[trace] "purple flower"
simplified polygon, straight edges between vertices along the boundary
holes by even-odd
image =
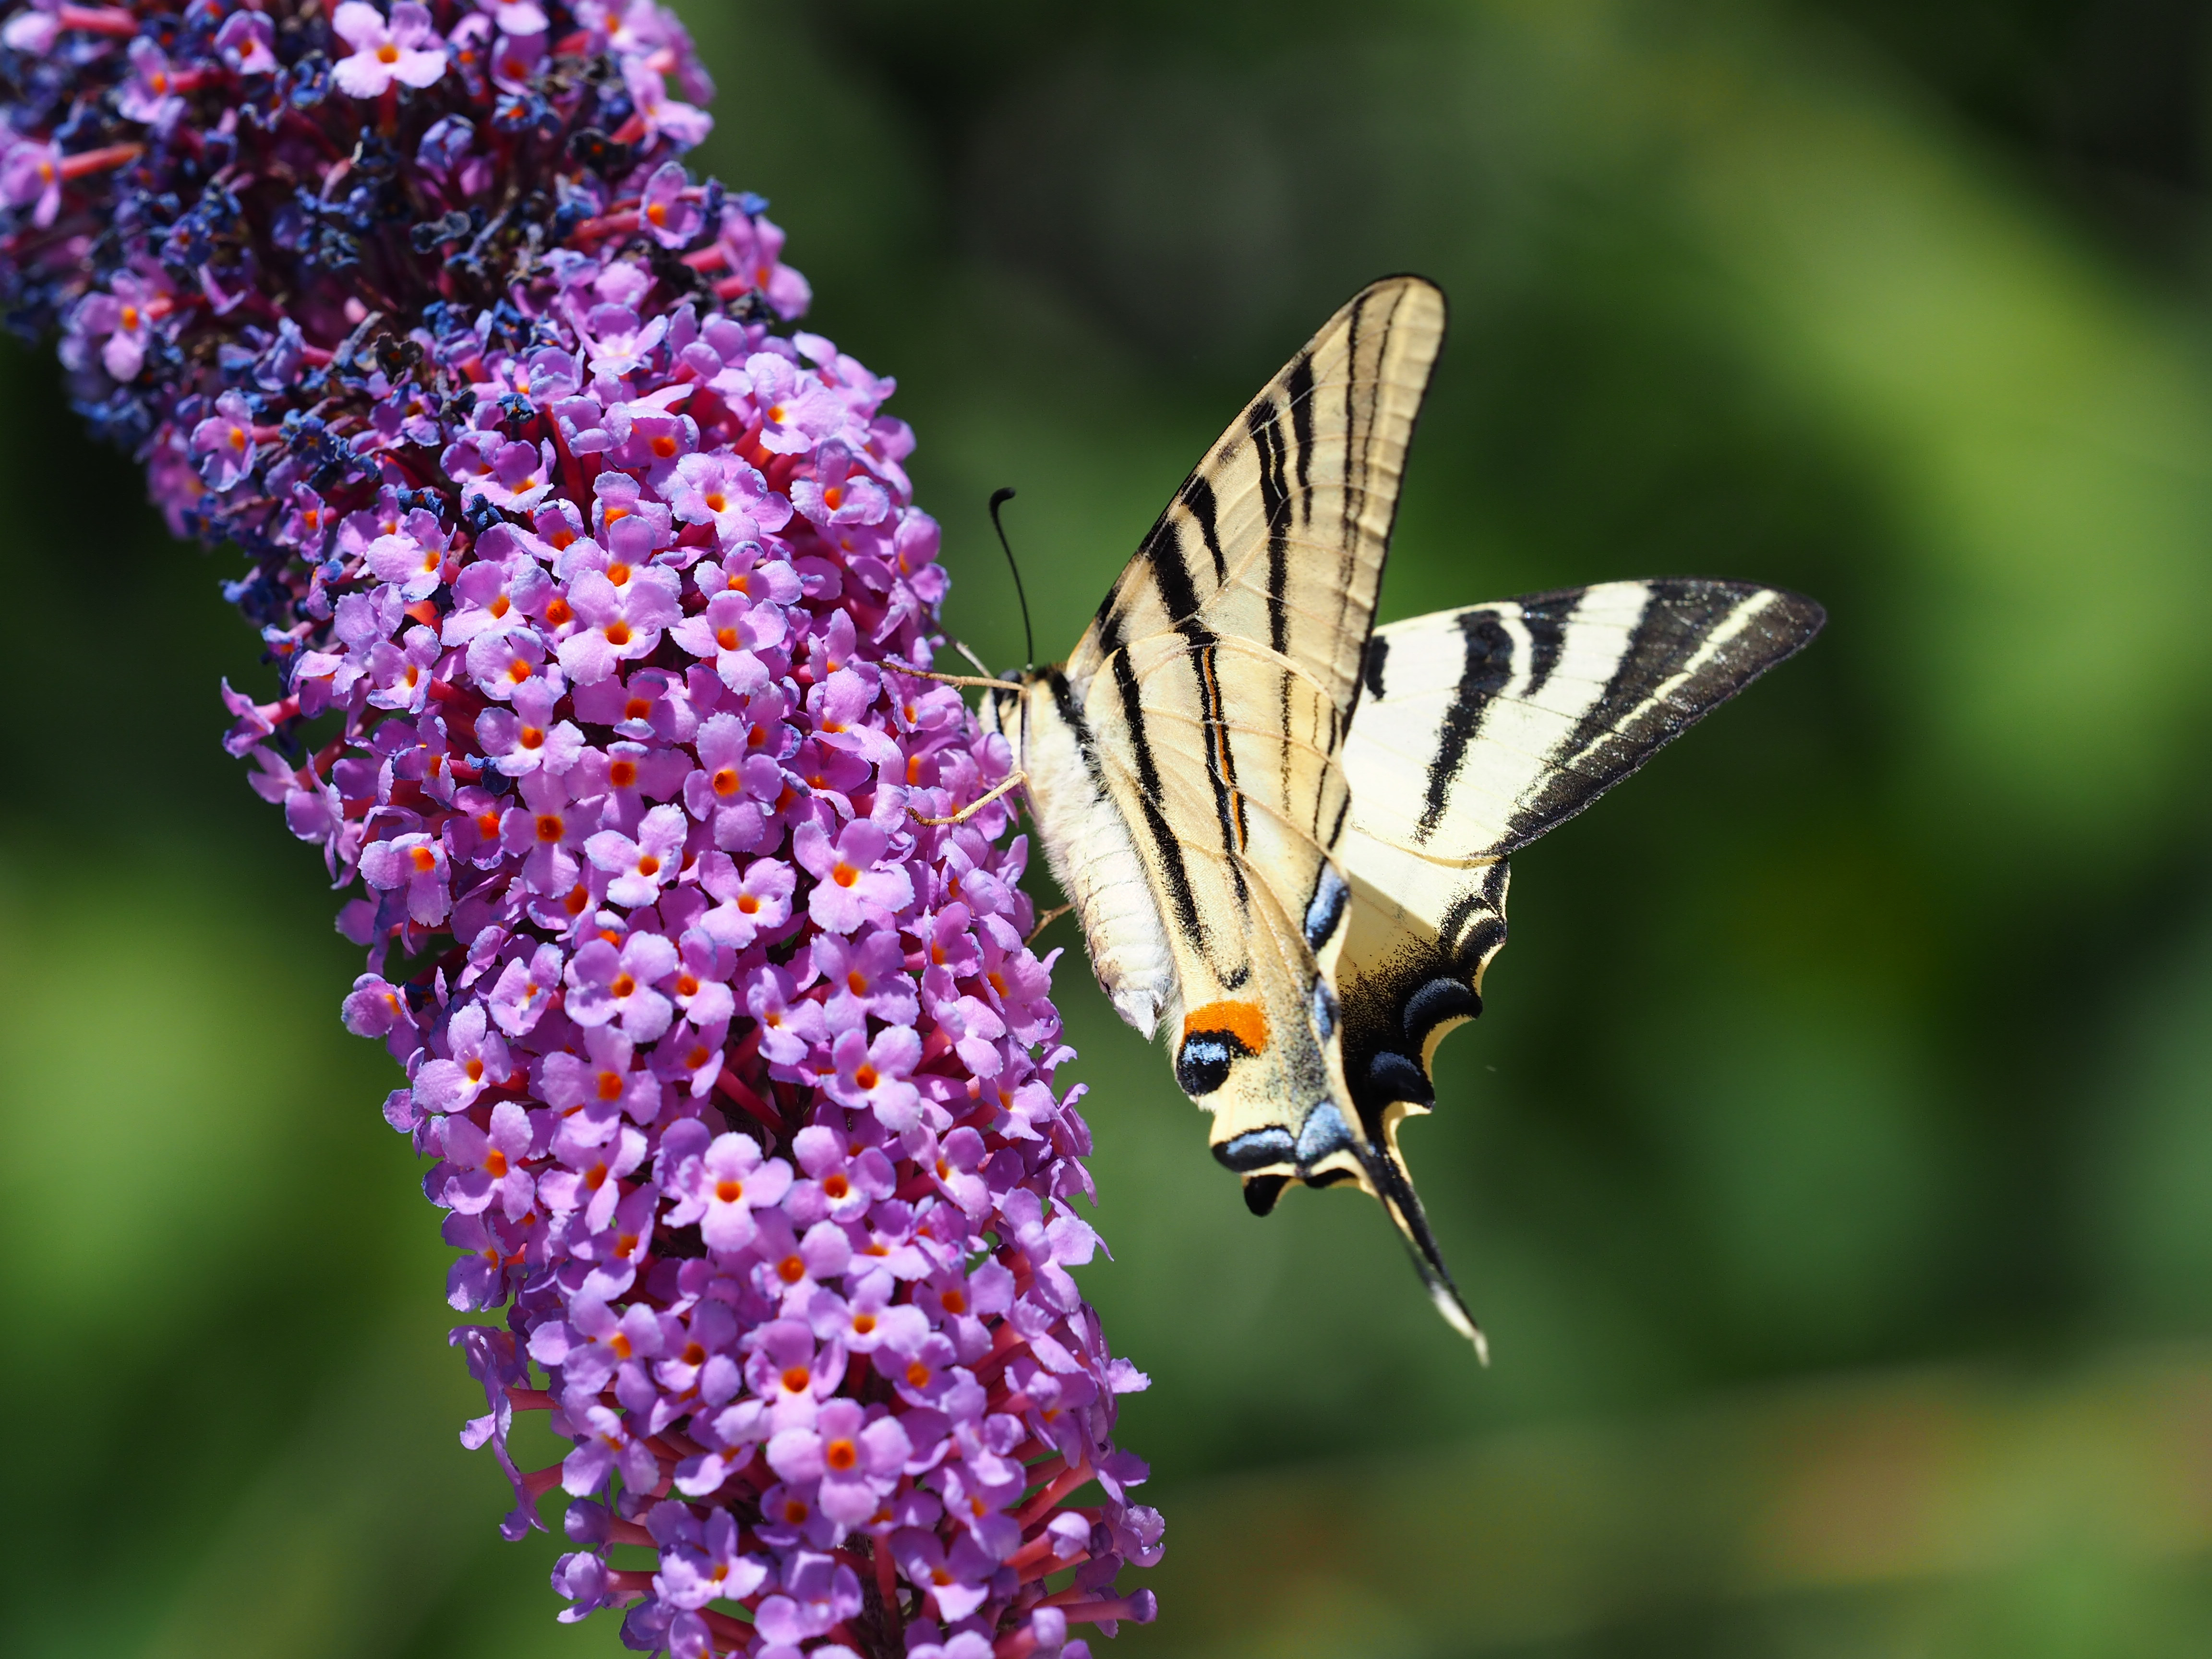
[[[125,273],[114,277],[110,291],[91,293],[79,306],[72,325],[82,339],[100,341],[100,362],[106,373],[116,381],[126,383],[137,378],[153,335],[155,304],[165,300],[160,285]]]
[[[788,866],[764,855],[750,860],[741,870],[729,859],[717,853],[702,860],[702,888],[720,902],[700,919],[700,927],[719,942],[735,951],[745,951],[761,934],[778,932],[789,920],[797,878]]]
[[[581,1113],[572,1118],[563,1133],[600,1137],[612,1133],[616,1114],[625,1112],[638,1121],[653,1121],[663,1098],[659,1079],[634,1066],[635,1049],[631,1041],[611,1024],[586,1028],[581,1034],[582,1055],[568,1048],[547,1054],[541,1062],[536,1080],[548,1104],[564,1113]]]
[[[274,29],[267,15],[258,12],[242,9],[227,17],[216,34],[215,46],[231,70],[242,76],[275,74],[280,67],[274,53]]]
[[[791,362],[775,353],[761,352],[748,359],[745,366],[761,428],[758,440],[763,448],[776,453],[805,453],[843,428],[847,417],[842,405],[812,374],[802,374]]]
[[[574,883],[578,867],[573,855],[598,826],[597,801],[573,799],[565,777],[541,767],[526,775],[518,791],[522,804],[502,813],[501,823],[501,842],[511,852],[524,854],[523,878],[532,890],[547,896],[565,894]]]
[[[764,963],[755,970],[745,987],[744,1006],[760,1030],[759,1052],[774,1066],[796,1068],[805,1062],[826,1034],[820,1003],[811,999],[794,999],[790,975],[773,963]]]
[[[33,4],[8,19],[3,27],[0,27],[0,42],[10,49],[37,57],[50,52],[61,29],[58,15],[61,0],[33,0]]]
[[[682,810],[671,806],[658,806],[647,812],[635,838],[611,830],[603,830],[586,840],[586,851],[593,864],[611,876],[605,896],[610,902],[630,908],[655,902],[664,884],[675,876],[689,826]]]
[[[515,441],[501,446],[493,456],[488,471],[474,477],[464,497],[465,503],[482,499],[510,512],[528,513],[550,491],[554,459],[550,441],[537,446]]]
[[[538,1193],[549,1208],[559,1215],[580,1215],[586,1231],[596,1231],[608,1224],[624,1192],[620,1182],[645,1160],[647,1144],[644,1135],[633,1126],[609,1123],[595,1116],[571,1120],[555,1138],[550,1150],[562,1166],[543,1172],[538,1178]],[[648,1310],[635,1310],[643,1321],[653,1317]],[[591,1379],[571,1379],[588,1389],[592,1386]]]
[[[742,593],[725,589],[708,600],[704,612],[679,623],[671,635],[684,650],[709,662],[726,685],[732,691],[746,696],[767,689],[772,681],[757,652],[781,643],[786,633],[782,611],[772,604],[756,606]]]
[[[416,508],[392,532],[380,535],[369,544],[364,556],[368,570],[380,580],[398,585],[403,599],[411,603],[427,597],[441,585],[444,577],[448,536],[435,515]]]
[[[554,718],[558,699],[556,689],[545,680],[532,678],[516,689],[508,708],[489,708],[477,717],[475,730],[477,739],[500,773],[518,778],[544,767],[556,774],[566,774],[580,758],[584,748],[583,732],[572,722]]]
[[[896,935],[877,932],[851,942],[829,933],[816,938],[811,951],[813,969],[830,991],[824,1012],[831,1030],[863,1029],[867,1016],[896,1025],[911,1025],[920,1012],[912,981],[906,971],[906,954]]]
[[[791,493],[793,506],[822,527],[880,524],[891,510],[889,494],[877,480],[855,469],[854,456],[843,443],[824,443],[818,453],[814,477],[794,480]]]
[[[678,958],[676,946],[662,933],[640,929],[618,946],[605,938],[592,939],[571,959],[566,974],[569,990],[566,1008],[570,1019],[587,1028],[618,1019],[625,1036],[634,1042],[651,1042],[665,1031],[673,1017],[671,1000],[655,987],[675,974]]]
[[[658,168],[647,183],[640,203],[640,218],[646,231],[665,247],[682,249],[695,241],[705,227],[706,216],[680,165],[672,161]]]
[[[841,1527],[849,1528],[868,1519],[892,1492],[913,1452],[912,1442],[902,1424],[881,1407],[866,1408],[848,1399],[827,1401],[811,1425],[784,1429],[771,1438],[765,1451],[770,1466],[785,1481],[796,1485],[818,1481],[817,1503],[823,1513]]]
[[[764,1160],[756,1142],[748,1136],[729,1133],[719,1136],[679,1171],[678,1203],[672,1216],[697,1220],[709,1246],[718,1250],[740,1250],[751,1243],[758,1230],[752,1213],[757,1207],[779,1203],[792,1182],[789,1165],[781,1158]]]
[[[532,0],[477,0],[479,9],[489,15],[498,28],[504,33],[517,36],[543,34],[549,27],[546,13]]]
[[[825,1093],[847,1107],[870,1109],[886,1130],[900,1134],[915,1127],[921,1117],[921,1093],[908,1079],[921,1060],[921,1042],[913,1029],[893,1025],[878,1033],[872,1042],[861,1030],[846,1030],[836,1037],[831,1054],[832,1067],[821,1079]]]
[[[479,1127],[469,1115],[447,1115],[441,1121],[441,1144],[446,1166],[453,1172],[443,1188],[442,1201],[462,1214],[479,1213],[496,1202],[509,1221],[522,1219],[537,1200],[537,1185],[528,1164],[535,1138],[527,1114],[514,1102],[502,1102],[493,1109],[489,1129]],[[421,1101],[424,1087],[418,1078],[417,1099]]]
[[[0,157],[0,197],[14,206],[32,205],[32,224],[42,228],[53,223],[59,211],[63,177],[61,152],[53,143],[16,139]]]
[[[225,392],[216,402],[216,412],[194,427],[191,441],[192,453],[201,457],[200,471],[210,489],[221,492],[234,489],[252,473],[256,452],[252,410],[240,392]]]
[[[781,528],[788,514],[765,509],[769,498],[765,482],[755,469],[728,454],[696,453],[682,456],[675,463],[673,482],[665,482],[675,517],[683,522],[712,524],[715,528],[717,546],[727,551],[769,530]],[[795,581],[787,592],[765,595],[785,604],[799,596]]]
[[[372,888],[404,893],[409,915],[418,923],[429,926],[444,920],[449,907],[447,854],[442,843],[427,834],[416,832],[370,843],[361,854],[360,866],[362,878]]]
[[[576,684],[588,685],[613,673],[618,662],[649,656],[659,641],[662,629],[682,616],[674,574],[657,565],[636,569],[617,564],[605,572],[584,569],[571,584],[567,601],[580,626],[560,643],[558,653],[562,667]],[[619,585],[612,579],[617,574],[624,578]]]
[[[142,35],[131,40],[127,55],[131,73],[119,91],[117,110],[127,119],[157,128],[166,128],[183,112],[185,101],[174,91],[174,76],[169,58],[152,40]]]
[[[857,819],[845,826],[835,842],[812,821],[802,826],[793,837],[793,856],[817,881],[809,902],[809,915],[827,933],[848,934],[866,925],[888,926],[892,916],[913,901],[913,884],[902,867],[880,864],[889,842],[884,832],[868,819]]]
[[[340,89],[358,99],[380,98],[395,82],[417,89],[433,84],[447,72],[447,57],[426,7],[402,0],[392,6],[390,21],[366,0],[343,0],[331,15],[331,27],[355,51],[335,64],[331,75]]]
[[[728,982],[736,968],[737,951],[698,927],[686,931],[679,944],[680,963],[669,993],[686,1019],[697,1028],[724,1027],[736,1012],[735,999]]]
[[[645,58],[625,58],[623,66],[627,88],[646,132],[667,138],[680,146],[689,147],[702,141],[711,129],[711,120],[695,106],[667,98],[664,76]]]
[[[446,1055],[426,1061],[414,1079],[415,1103],[425,1111],[447,1114],[465,1111],[486,1090],[506,1084],[512,1070],[507,1049],[497,1032],[489,1029],[484,1005],[471,1002],[455,1015],[447,1034]],[[519,1158],[529,1143],[526,1121],[519,1120],[522,1132],[522,1146],[504,1148],[505,1157]],[[513,1109],[508,1102],[501,1109]]]
[[[553,1002],[553,995],[562,983],[565,960],[557,945],[541,943],[526,957],[520,954],[507,961],[495,983],[488,1004],[494,1021],[510,1036],[527,1036]]]
[[[712,1511],[702,1527],[686,1504],[669,1501],[654,1506],[647,1524],[662,1552],[654,1585],[663,1601],[684,1612],[698,1609],[718,1599],[739,1600],[750,1596],[771,1577],[771,1565],[740,1552],[740,1531],[726,1510]]]
[[[643,365],[650,353],[660,345],[669,329],[666,317],[655,317],[647,323],[628,307],[618,304],[602,304],[592,308],[587,319],[576,323],[576,331],[588,348],[588,359],[597,384],[614,387]]]
[[[525,88],[546,57],[546,40],[542,28],[537,31],[501,33],[493,49],[490,71],[493,81],[503,88],[516,89]],[[515,7],[509,9],[518,13],[526,12],[531,8]]]

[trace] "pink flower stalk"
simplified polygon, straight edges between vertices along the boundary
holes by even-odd
[[[1151,1593],[1118,1588],[1121,1568],[1158,1560],[1160,1519],[1127,1498],[1145,1466],[1114,1444],[1115,1398],[1146,1380],[1113,1354],[1071,1275],[1099,1246],[1070,1200],[1092,1193],[1067,1058],[1006,805],[937,823],[1006,777],[1009,754],[926,669],[946,579],[902,466],[913,434],[882,408],[893,387],[816,334],[778,332],[807,296],[759,202],[690,179],[677,153],[705,131],[708,86],[679,26],[650,0],[303,6],[198,0],[186,10],[32,5],[0,25],[9,132],[0,155],[0,277],[21,326],[60,328],[80,409],[146,462],[155,496],[180,530],[244,546],[252,567],[232,588],[283,675],[273,702],[225,691],[255,787],[354,891],[338,925],[369,957],[343,1017],[407,1067],[385,1114],[433,1162],[424,1182],[456,1249],[449,1300],[505,1319],[455,1330],[489,1407],[465,1433],[509,1473],[518,1538],[554,1486],[568,1494],[564,1620],[620,1607],[629,1645],[676,1654],[981,1659],[1088,1652],[1078,1629],[1152,1617]],[[546,1469],[517,1469],[507,1445],[514,1412],[543,1411],[572,1449]]]

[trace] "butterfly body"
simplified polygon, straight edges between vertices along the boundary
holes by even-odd
[[[1049,866],[1076,910],[1102,987],[1128,1024],[1164,1036],[1181,1087],[1211,1115],[1213,1155],[1242,1177],[1249,1206],[1264,1215],[1289,1183],[1356,1183],[1385,1205],[1440,1310],[1480,1349],[1483,1340],[1447,1273],[1396,1144],[1401,1121],[1434,1103],[1429,1065],[1443,1035],[1480,1012],[1480,976],[1504,939],[1505,855],[1574,811],[1819,628],[1819,607],[1773,589],[1698,580],[1616,583],[1371,626],[1407,449],[1444,330],[1442,294],[1420,278],[1398,276],[1356,295],[1249,405],[1185,482],[1110,592],[1063,669],[1033,670],[988,696],[982,718],[1006,736]]]

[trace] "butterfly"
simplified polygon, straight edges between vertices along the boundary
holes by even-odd
[[[1642,765],[1660,747],[1811,639],[1825,618],[1814,602],[1771,587],[1699,578],[1620,581],[1475,605],[1377,627],[1372,623],[1409,443],[1446,329],[1445,300],[1431,282],[1404,275],[1376,282],[1349,300],[1250,403],[1186,479],[1120,575],[1066,664],[1001,680],[938,677],[988,687],[980,717],[1010,743],[1013,770],[986,799],[1020,787],[1051,870],[1078,914],[1097,980],[1121,1018],[1147,1036],[1164,1028],[1180,1087],[1212,1116],[1211,1148],[1263,1216],[1289,1185],[1354,1184],[1382,1203],[1442,1315],[1486,1358],[1486,1344],[1446,1268],[1398,1145],[1403,1121],[1433,1107],[1432,1057],[1443,1036],[1480,1012],[1482,974],[1504,940],[1508,857]]]

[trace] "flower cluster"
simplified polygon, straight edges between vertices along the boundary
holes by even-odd
[[[761,203],[685,172],[709,89],[678,24],[650,0],[193,1],[183,9],[36,0],[0,26],[8,122],[0,162],[0,283],[17,327],[58,331],[82,412],[137,454],[177,530],[242,547],[251,568],[231,586],[282,675],[273,702],[231,693],[230,748],[353,896],[338,925],[370,955],[344,1018],[407,1067],[386,1115],[433,1160],[425,1190],[446,1211],[453,1305],[507,1318],[456,1330],[490,1407],[464,1438],[492,1446],[518,1492],[512,1537],[556,1484],[568,1494],[564,1619],[622,1606],[629,1644],[679,1655],[995,1656],[1087,1652],[1072,1628],[1152,1615],[1117,1575],[1158,1559],[1159,1517],[1127,1497],[1145,1468],[1112,1443],[1115,1396],[1145,1380],[1112,1354],[1070,1274],[1098,1245],[1069,1200],[1090,1191],[1078,1094],[1054,1084],[1063,1048],[1006,806],[988,796],[1010,759],[928,668],[945,578],[902,465],[913,435],[882,408],[893,386],[815,334],[782,331],[808,298]],[[573,1448],[549,1468],[518,1470],[507,1443],[514,1413],[536,1409]]]

